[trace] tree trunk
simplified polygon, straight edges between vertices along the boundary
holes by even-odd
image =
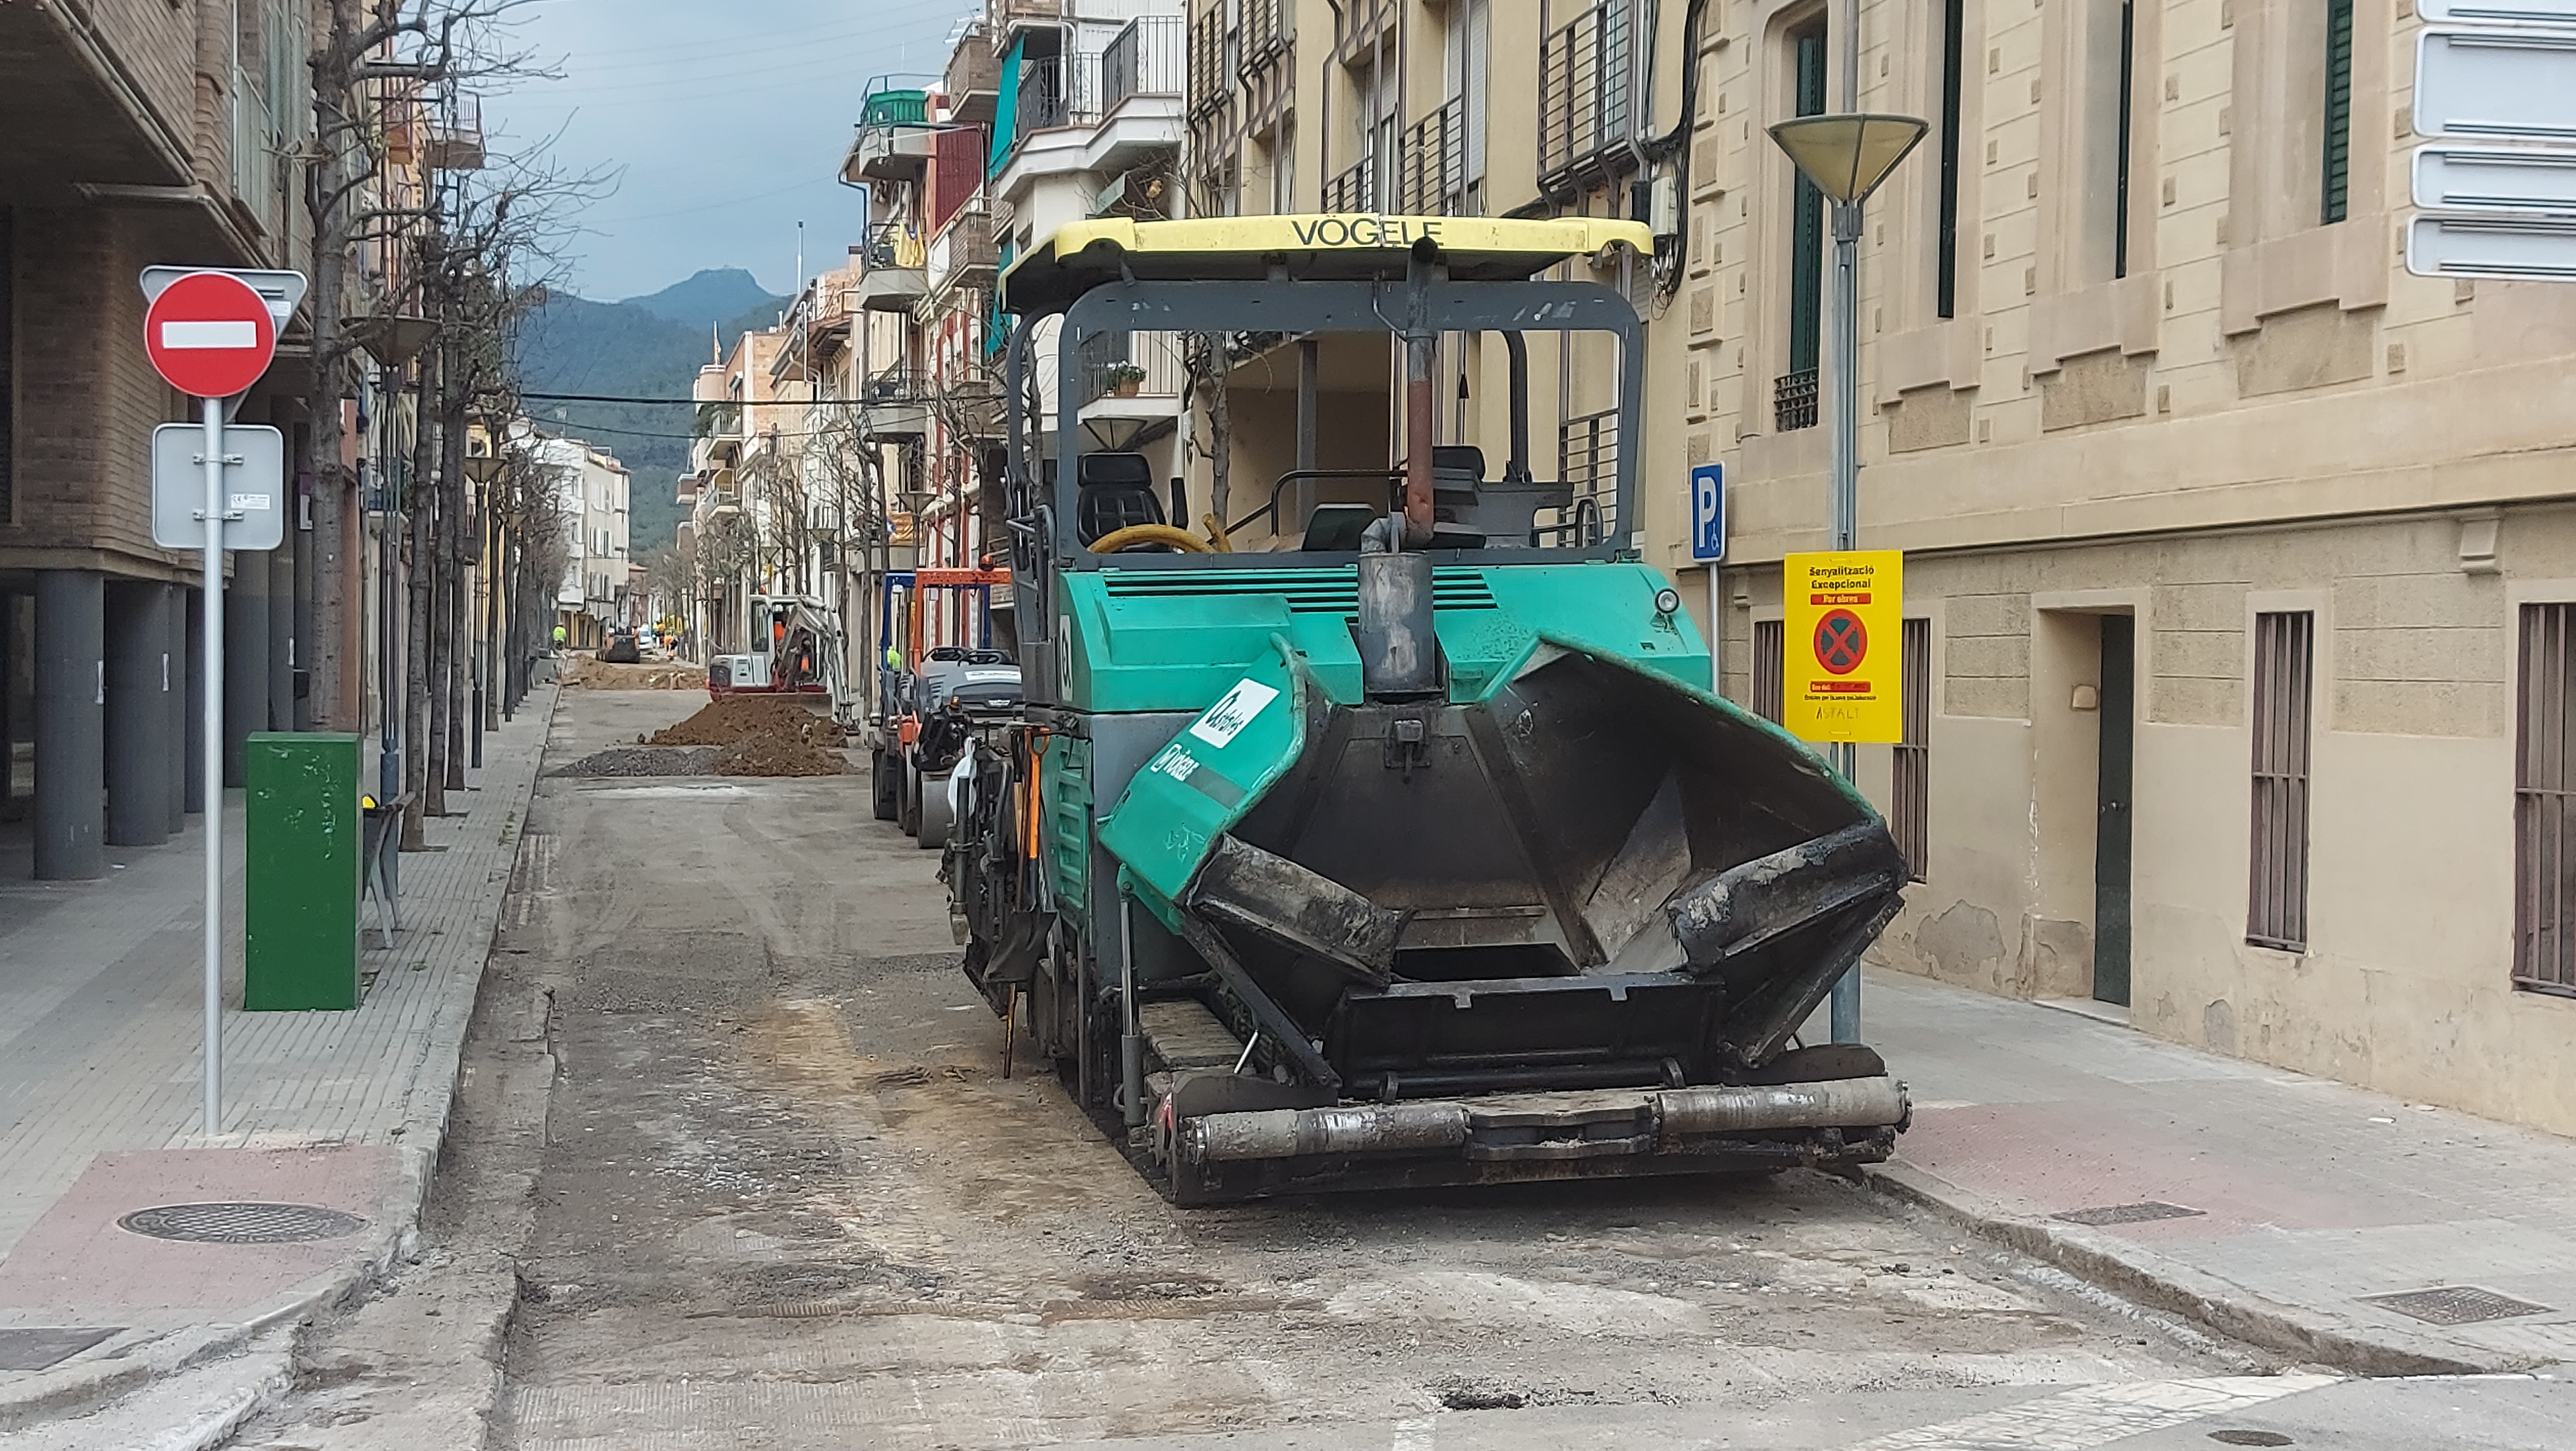
[[[429,756],[428,674],[434,551],[436,445],[435,402],[439,395],[437,353],[422,354],[411,475],[405,484],[407,580],[406,645],[403,651],[404,789],[411,797],[404,824],[402,849],[419,850],[425,845],[423,825],[428,810]]]
[[[465,790],[468,649],[467,610],[464,569],[467,483],[463,473],[466,444],[465,398],[459,388],[443,421],[442,451],[442,619],[440,631],[443,691],[443,792]]]

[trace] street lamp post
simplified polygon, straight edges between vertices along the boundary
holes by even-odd
[[[1929,124],[1920,118],[1853,112],[1799,117],[1768,128],[1773,139],[1832,205],[1831,226],[1834,245],[1831,297],[1833,375],[1830,485],[1832,549],[1845,552],[1857,548],[1858,388],[1857,347],[1857,250],[1864,202],[1923,137]],[[1834,987],[1831,1000],[1831,1037],[1836,1042],[1859,1041],[1860,977],[1856,964]],[[1829,745],[1829,762],[1848,782],[1855,776],[1856,747],[1848,741]],[[1847,63],[1844,102],[1856,105],[1856,77]]]

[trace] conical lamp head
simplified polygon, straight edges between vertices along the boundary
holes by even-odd
[[[1832,202],[1847,204],[1863,200],[1875,190],[1928,131],[1928,123],[1921,118],[1876,114],[1834,114],[1800,117],[1773,125],[1768,132],[1798,168]]]

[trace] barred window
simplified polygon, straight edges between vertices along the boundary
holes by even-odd
[[[1925,881],[1928,861],[1928,746],[1930,707],[1930,620],[1911,618],[1902,621],[1901,648],[1902,695],[1901,710],[1901,738],[1894,750],[1894,792],[1889,822],[1896,841],[1907,862],[1910,880]]]
[[[2258,613],[2255,620],[2252,777],[2251,865],[2247,942],[2290,951],[2305,951],[2309,850],[2310,746],[2313,682],[2313,613],[2303,612]]]
[[[1784,657],[1785,629],[1783,620],[1756,621],[1753,626],[1749,703],[1754,712],[1775,725],[1783,718]]]
[[[2571,724],[2576,712],[2576,603],[2523,604],[2519,620],[2519,678],[2516,730],[2514,987],[2576,997],[2576,856],[2570,852],[2570,836],[2576,836],[2576,787],[2571,787]]]

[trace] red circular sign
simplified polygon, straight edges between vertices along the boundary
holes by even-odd
[[[1838,608],[1823,615],[1816,626],[1814,643],[1816,659],[1821,668],[1836,676],[1847,675],[1863,663],[1867,655],[1867,631],[1860,617],[1851,610]]]
[[[246,391],[267,369],[275,352],[275,326],[264,298],[245,281],[223,272],[197,272],[176,279],[152,301],[146,318],[147,351],[154,366],[173,387],[199,398],[224,398]]]

